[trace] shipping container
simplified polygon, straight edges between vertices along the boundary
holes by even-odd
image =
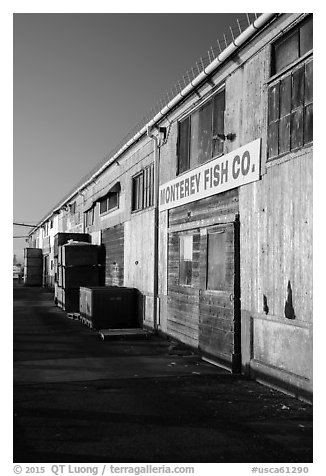
[[[55,235],[54,240],[54,247],[53,251],[54,253],[54,257],[58,257],[59,247],[65,245],[70,240],[86,242],[91,243],[91,237],[89,234],[85,233],[70,233],[60,232]]]
[[[79,289],[65,289],[59,286],[57,288],[57,302],[58,306],[68,313],[78,313],[79,311]]]
[[[43,260],[42,249],[32,248],[25,248],[24,253],[24,286],[42,286],[43,282]]]
[[[24,251],[24,258],[42,258],[43,253],[42,249],[38,248],[25,248]]]
[[[72,242],[62,246],[61,250],[60,263],[63,266],[87,266],[98,265],[99,257],[99,247],[95,245],[77,242]]]
[[[98,286],[99,282],[99,270],[97,266],[79,266],[67,267],[61,266],[61,278],[62,286],[67,289],[78,288],[81,286]]]
[[[94,328],[99,329],[122,328],[127,328],[140,327],[137,316],[138,316],[137,290],[133,288],[112,286],[108,287],[80,287],[80,306],[79,311],[82,317],[89,319],[92,323]]]

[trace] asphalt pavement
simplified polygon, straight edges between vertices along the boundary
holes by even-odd
[[[312,406],[282,393],[203,361],[190,348],[154,335],[147,339],[139,337],[100,339],[97,333],[76,320],[68,318],[66,313],[54,305],[53,294],[44,288],[30,288],[19,285],[14,287],[14,432],[13,459],[15,463],[76,463],[80,462],[153,463],[309,463],[313,461],[312,440]]]

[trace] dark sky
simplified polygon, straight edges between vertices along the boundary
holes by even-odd
[[[202,56],[206,56],[208,49],[226,34],[230,36],[230,24],[236,32],[236,18],[245,19],[245,14],[205,13],[199,14],[187,13],[157,14],[73,13],[49,14],[15,13],[13,22],[14,148],[13,174],[14,182],[13,217],[15,222],[36,223],[98,163],[102,160],[157,102]],[[27,234],[28,228],[14,227],[14,236]],[[14,239],[14,253],[24,246],[24,240]]]

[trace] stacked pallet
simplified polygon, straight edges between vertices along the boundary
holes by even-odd
[[[42,249],[34,248],[25,248],[24,253],[24,286],[42,286],[43,280],[43,260]]]
[[[59,247],[58,252],[57,273],[55,291],[55,298],[58,305],[63,308],[66,312],[71,313],[79,312],[79,288],[82,286],[97,286],[99,282],[98,246],[87,243],[71,241],[66,244]]]

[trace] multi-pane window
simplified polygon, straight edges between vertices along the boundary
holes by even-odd
[[[191,285],[192,283],[193,254],[193,235],[181,235],[179,238],[179,285]]]
[[[91,208],[84,213],[85,221],[85,227],[88,227],[93,225],[94,223],[94,214],[95,208],[93,205]]]
[[[268,159],[272,158],[295,149],[311,142],[313,138],[312,126],[313,122],[313,63],[311,55],[305,56],[300,63],[296,61],[312,49],[312,17],[274,45],[274,63],[273,72],[278,73],[295,60],[295,64],[290,71],[286,70],[270,85],[268,95]]]
[[[215,157],[223,154],[224,121],[225,101],[225,90],[223,89],[207,101],[193,113],[179,122],[178,141],[178,174],[183,172],[207,161]]]
[[[285,35],[273,45],[273,53],[272,74],[276,74],[313,49],[313,19],[311,15],[309,18]]]
[[[100,200],[100,214],[103,214],[111,210],[118,208],[119,204],[119,192],[117,191],[113,191],[111,192],[110,192],[104,197]]]
[[[136,211],[144,209],[150,207],[154,205],[154,164],[151,164],[136,175],[132,179],[132,211]]]

